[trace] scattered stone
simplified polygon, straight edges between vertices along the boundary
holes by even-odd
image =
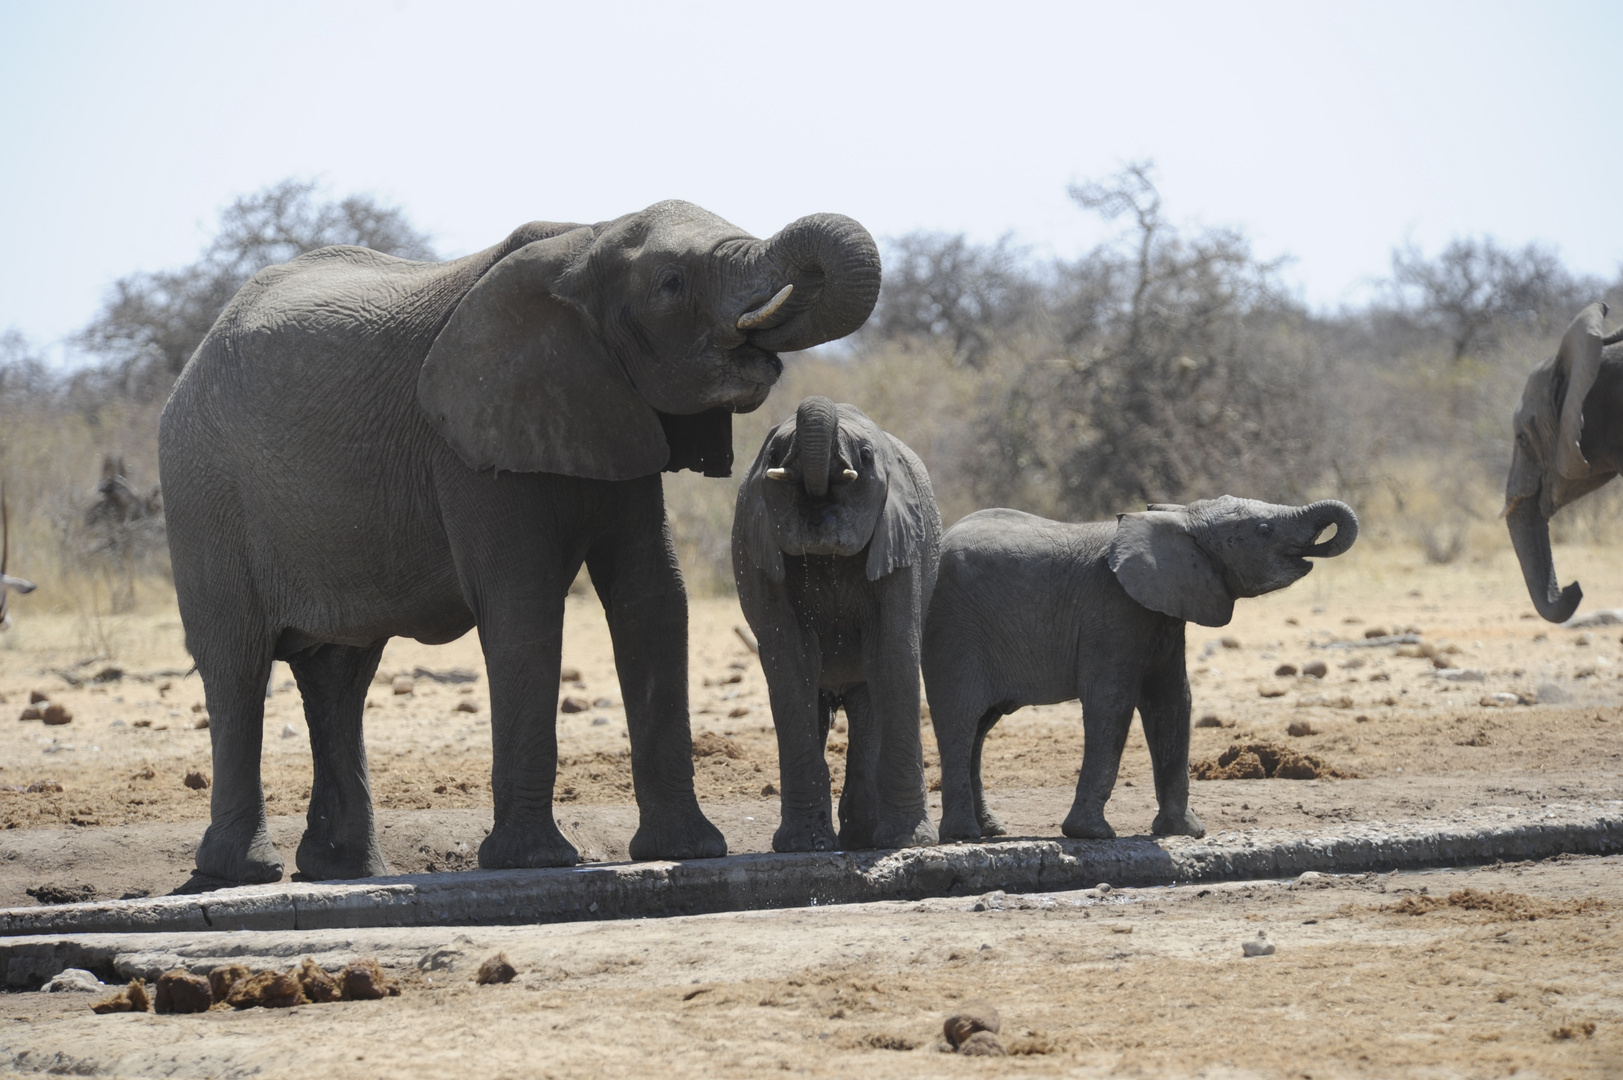
[[[1215,714],[1205,714],[1198,719],[1194,725],[1197,728],[1220,728],[1222,725],[1221,719]]]
[[[1382,627],[1370,627],[1365,630],[1363,635],[1365,639],[1382,638],[1388,636],[1388,631]]]
[[[1277,677],[1292,677],[1297,675],[1299,670],[1294,664],[1285,663],[1278,666],[1273,674]]]
[[[196,702],[191,706],[191,710],[194,714],[203,712],[206,707],[203,702]]]
[[[59,781],[53,780],[39,780],[31,783],[24,789],[26,793],[61,793],[65,789]]]
[[[601,697],[594,700],[592,704],[594,708],[599,708],[604,709],[613,708],[614,704],[612,700],[606,697]]]
[[[212,970],[208,975],[213,999],[217,1001],[225,1001],[235,984],[247,978],[252,974],[251,969],[241,964],[229,964]]]
[[[234,982],[225,999],[225,1003],[236,1009],[244,1009],[257,1007],[274,1008],[284,1008],[309,1003],[298,980],[292,974],[261,971]]]
[[[204,790],[210,786],[210,779],[199,771],[193,770],[188,772],[183,781],[186,787],[193,790]]]
[[[344,1000],[375,1000],[387,996],[399,996],[400,986],[386,977],[376,959],[369,957],[356,960],[344,968],[339,977]]]
[[[95,886],[87,884],[73,886],[49,883],[25,889],[26,894],[32,897],[41,904],[54,905],[87,902],[97,898],[98,892]]]
[[[693,739],[693,757],[698,758],[720,755],[732,759],[737,759],[743,757],[743,751],[734,740],[713,732],[699,732]]]
[[[289,723],[285,723],[280,734],[281,738],[285,739],[297,737],[298,732]]]
[[[208,1011],[213,1002],[212,990],[208,979],[192,974],[185,969],[177,968],[163,974],[157,980],[153,1003],[153,1011],[160,1014],[188,1014]]]
[[[584,699],[572,696],[567,696],[562,699],[559,707],[560,713],[571,714],[583,712],[590,707]]]
[[[761,793],[762,796],[771,796],[779,793],[774,784],[768,782],[762,786]]]
[[[1311,887],[1316,888],[1328,884],[1326,875],[1317,871],[1304,871],[1298,877],[1292,886],[1298,888]]]
[[[1507,707],[1517,705],[1520,700],[1517,694],[1502,692],[1484,695],[1478,703],[1485,707]]]
[[[342,988],[337,980],[307,956],[292,973],[297,980],[305,997],[315,1003],[327,1003],[339,1001],[342,997]]]
[[[465,713],[477,713],[480,708],[478,703],[469,699],[463,699],[454,707],[454,711]]]
[[[1242,944],[1242,952],[1245,957],[1253,957],[1275,955],[1275,944],[1267,940],[1265,932],[1259,930],[1257,938],[1245,940]]]
[[[42,718],[45,725],[52,726],[61,726],[73,722],[73,714],[64,706],[57,704],[50,704],[43,711]]]
[[[1288,691],[1285,687],[1275,685],[1261,684],[1258,688],[1259,695],[1264,698],[1272,699],[1285,696]]]
[[[499,952],[481,963],[476,975],[475,982],[480,985],[503,984],[511,982],[517,975],[516,969],[510,962],[505,953]]]
[[[592,719],[591,724],[593,726],[606,726],[610,722],[608,718],[603,716],[597,716]]]
[[[30,690],[29,699],[30,704],[38,704],[48,702],[48,695],[38,690]]]
[[[43,711],[39,708],[35,706],[29,706],[21,711],[17,721],[21,722],[34,721],[43,719]]]
[[[101,684],[123,680],[124,670],[116,666],[106,666],[91,678],[90,682]]]
[[[1575,644],[1581,647],[1586,647],[1592,645],[1594,639],[1591,634],[1585,632],[1578,635]]]
[[[1286,730],[1288,736],[1295,737],[1302,737],[1316,734],[1316,730],[1309,720],[1302,719],[1290,721]]]
[[[1464,669],[1451,666],[1435,671],[1436,677],[1455,683],[1470,682],[1485,682],[1486,676],[1484,671],[1477,669]]]
[[[977,912],[1000,909],[1006,897],[1006,892],[1002,890],[995,890],[985,894],[976,900],[972,910]]]
[[[392,681],[392,693],[397,696],[410,695],[414,694],[415,680],[411,675],[396,675]]]
[[[1230,636],[1225,636],[1220,639],[1220,645],[1225,649],[1239,649],[1242,647],[1241,643],[1237,638]]]
[[[561,669],[560,674],[560,683],[582,683],[582,678],[581,673],[578,668],[566,667]]]
[[[107,988],[91,971],[77,968],[67,968],[53,977],[40,987],[40,992],[48,993],[67,992],[100,992]]]
[[[1316,756],[1268,742],[1234,743],[1221,752],[1217,758],[1194,762],[1191,767],[1191,778],[1198,780],[1289,779],[1355,779],[1359,774],[1334,768]]]
[[[1329,671],[1326,662],[1315,660],[1304,665],[1300,671],[1303,675],[1317,679],[1323,679]]]
[[[1112,890],[1112,886],[1106,882],[1101,882],[1096,885],[1095,890],[1100,896],[1107,896]]]
[[[943,1026],[943,1033],[949,1044],[959,1050],[970,1037],[979,1032],[988,1032],[994,1035],[1000,1030],[1001,1020],[997,1009],[989,1003],[981,1000],[972,1000],[961,1005],[956,1013],[948,1017]]]
[[[91,1010],[98,1015],[113,1013],[134,1012],[150,1012],[150,1002],[143,982],[137,978],[116,993],[92,1005]]]
[[[749,715],[751,711],[750,707],[746,705],[732,707],[728,714],[730,718],[740,718]]]
[[[203,716],[194,721],[192,726],[194,730],[207,730],[210,726],[210,720],[208,716]]]

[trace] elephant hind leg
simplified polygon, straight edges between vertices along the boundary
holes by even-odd
[[[313,757],[313,778],[306,830],[295,859],[302,877],[311,880],[350,879],[384,874],[388,871],[377,840],[363,733],[365,697],[387,639],[362,647],[322,644],[288,659],[303,698]]]
[[[984,743],[989,732],[1005,714],[1001,708],[995,707],[986,711],[977,721],[971,757],[970,772],[975,817],[982,837],[1006,835],[1007,830],[1001,821],[988,807],[985,800],[982,778],[982,759]]]
[[[864,684],[852,688],[845,694],[844,705],[848,719],[846,764],[838,811],[840,846],[842,850],[868,849],[874,847],[874,834],[879,822],[879,789],[877,772],[881,741],[868,686]],[[832,696],[825,693],[822,698],[832,701]],[[832,717],[832,708],[825,714]]]
[[[995,707],[981,712],[972,711],[980,707],[972,701],[966,709],[961,701],[943,699],[947,695],[934,693],[931,702],[932,722],[940,758],[942,811],[938,834],[941,841],[981,838],[983,834],[981,814],[984,807],[980,774],[980,747],[991,725],[985,718],[1001,716],[1001,711]]]
[[[268,635],[256,634],[245,625],[221,626],[221,619],[210,620],[210,634],[193,631],[203,620],[188,619],[188,643],[204,686],[212,754],[211,819],[196,852],[196,868],[202,875],[234,882],[269,883],[282,878],[284,863],[270,840],[261,776],[265,689],[272,665],[273,643]]]

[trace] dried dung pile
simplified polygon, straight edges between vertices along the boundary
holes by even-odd
[[[1356,779],[1360,774],[1335,768],[1316,756],[1268,742],[1235,743],[1224,749],[1216,759],[1207,759],[1191,763],[1191,777],[1197,780],[1298,779]]]
[[[1584,914],[1605,908],[1604,902],[1592,898],[1564,902],[1548,901],[1506,891],[1489,891],[1466,888],[1441,897],[1422,894],[1405,897],[1384,909],[1390,913],[1417,916],[1441,910],[1465,911],[1478,913],[1491,920],[1531,921],[1554,916]]]

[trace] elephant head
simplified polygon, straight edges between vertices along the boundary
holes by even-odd
[[[1358,535],[1358,520],[1352,509],[1340,501],[1324,500],[1297,508],[1226,496],[1180,505],[1153,504],[1144,512],[1119,515],[1108,563],[1125,590],[1137,602],[1153,610],[1205,626],[1224,626],[1231,620],[1234,600],[1283,589],[1311,571],[1310,557],[1333,557],[1348,550]],[[1335,533],[1321,542],[1320,534],[1333,525]]]
[[[424,412],[465,462],[475,469],[548,472],[616,481],[684,467],[727,476],[731,463],[731,414],[758,408],[783,370],[777,352],[805,349],[852,332],[866,320],[877,298],[880,280],[878,250],[866,230],[849,218],[828,214],[805,217],[764,242],[689,203],[672,201],[596,226],[532,224],[517,231],[459,302],[434,340],[419,373],[418,400]]]
[[[8,575],[6,571],[9,560],[9,516],[2,486],[0,488],[0,630],[10,629],[11,623],[7,603],[9,591],[15,591],[21,594],[31,593],[36,587],[32,582]]]
[[[738,526],[748,560],[776,583],[784,579],[783,555],[857,556],[867,549],[865,573],[873,581],[917,559],[928,531],[928,517],[935,507],[927,476],[905,447],[854,406],[815,396],[801,402],[795,416],[772,430],[740,487]]]
[[[1513,417],[1515,440],[1503,512],[1526,584],[1537,612],[1548,621],[1563,622],[1571,617],[1583,595],[1576,581],[1562,589],[1555,574],[1549,539],[1549,520],[1557,510],[1617,476],[1619,462],[1600,445],[1609,432],[1585,427],[1586,400],[1600,373],[1603,348],[1623,340],[1623,331],[1604,335],[1605,303],[1587,305],[1569,327],[1555,356],[1536,367],[1527,379],[1521,402]],[[1583,447],[1587,434],[1590,449]]]

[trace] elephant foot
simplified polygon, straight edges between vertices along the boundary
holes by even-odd
[[[296,865],[302,878],[311,881],[355,879],[385,875],[390,872],[374,836],[359,844],[343,844],[336,841],[323,839],[307,830],[296,852]]]
[[[282,879],[285,864],[271,842],[264,821],[260,820],[242,825],[226,825],[216,822],[209,825],[197,849],[195,863],[199,873],[219,879],[250,884],[272,883]]]
[[[873,834],[873,847],[881,849],[894,849],[933,845],[939,842],[938,832],[922,807],[919,811],[883,820]]]
[[[1152,834],[1157,836],[1168,835],[1180,835],[1198,838],[1205,836],[1206,828],[1200,818],[1191,810],[1186,808],[1176,811],[1161,810],[1152,823]]]
[[[938,831],[939,841],[978,840],[983,834],[982,826],[973,814],[966,810],[950,807],[944,810]]]
[[[521,825],[507,824],[494,828],[480,845],[478,861],[481,869],[538,868],[573,866],[579,863],[579,852],[562,834],[549,817],[543,821],[532,821]]]
[[[639,861],[717,858],[727,855],[727,844],[719,829],[704,816],[695,801],[689,808],[676,811],[658,810],[641,814],[639,827],[629,844],[628,853],[632,860]]]
[[[1114,839],[1117,834],[1104,817],[1101,810],[1073,808],[1062,823],[1062,833],[1067,837],[1077,839]]]
[[[838,849],[843,850],[864,850],[882,846],[875,841],[875,826],[871,821],[860,825],[852,824],[842,824],[838,834]]]
[[[981,837],[992,837],[1006,835],[1008,830],[998,817],[988,810],[984,810],[977,814]]]
[[[780,853],[833,851],[841,849],[841,845],[830,824],[827,810],[819,814],[784,818],[773,837],[773,850]]]

